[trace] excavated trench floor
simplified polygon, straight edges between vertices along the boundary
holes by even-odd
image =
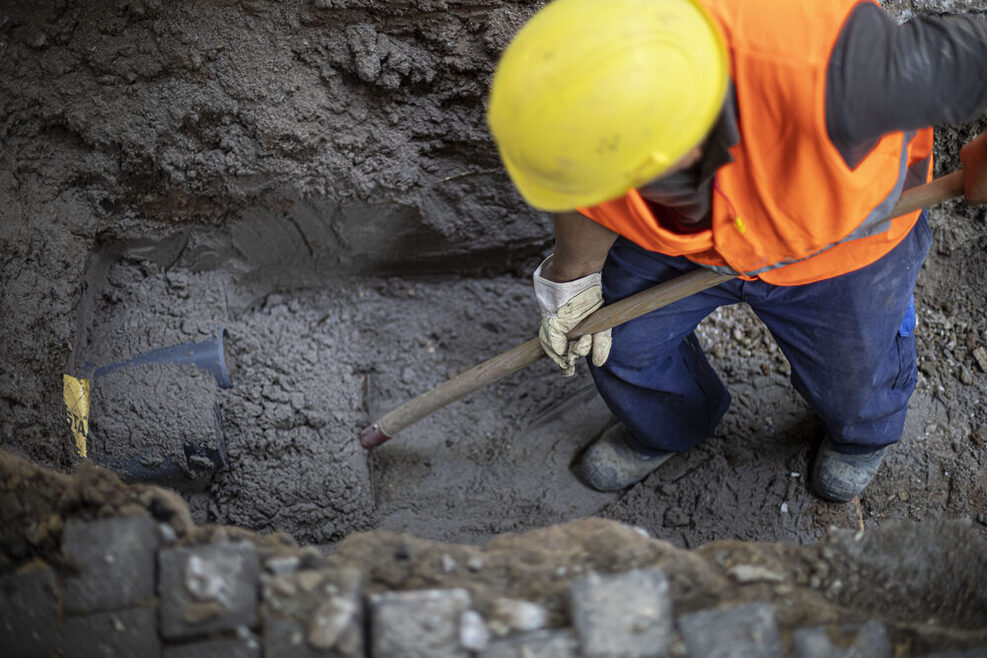
[[[568,468],[577,451],[613,420],[583,367],[575,378],[562,379],[547,361],[539,362],[424,419],[376,451],[372,466],[357,442],[358,430],[392,408],[478,362],[530,338],[537,326],[529,281],[515,277],[465,278],[460,276],[327,278],[321,287],[292,287],[294,265],[286,262],[260,282],[231,260],[205,269],[191,252],[161,257],[162,244],[104,251],[91,258],[85,320],[74,361],[105,365],[156,347],[207,339],[225,326],[234,387],[216,391],[230,463],[204,491],[185,493],[198,523],[238,524],[259,531],[285,530],[302,541],[330,547],[351,532],[374,528],[406,532],[422,538],[477,544],[496,536],[594,515],[627,522],[680,546],[692,547],[718,538],[811,543],[831,527],[872,527],[889,519],[966,518],[984,523],[987,497],[984,415],[978,399],[986,378],[972,352],[984,342],[982,310],[973,317],[942,312],[956,294],[940,292],[934,274],[924,274],[919,291],[921,381],[913,399],[903,441],[891,451],[879,475],[858,504],[827,504],[810,494],[808,477],[819,425],[788,381],[788,364],[754,315],[743,306],[720,309],[700,325],[699,336],[735,400],[714,436],[622,494],[600,494],[579,484]],[[154,415],[133,413],[126,431],[101,419],[95,409],[89,453],[98,461],[106,454],[160,452],[163,428]],[[165,413],[189,402],[182,389],[202,386],[190,369],[157,374],[169,378],[168,387],[133,385],[128,397],[156,396]],[[213,431],[206,416],[188,413],[191,433]],[[928,268],[949,267],[934,257]],[[943,211],[935,219],[947,223],[952,215]]]

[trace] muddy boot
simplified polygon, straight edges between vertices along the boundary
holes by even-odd
[[[598,491],[606,492],[622,490],[642,480],[674,454],[673,452],[664,452],[654,455],[644,455],[631,448],[625,441],[626,427],[622,424],[617,424],[604,431],[597,440],[588,447],[573,466],[574,472],[583,483]]]
[[[878,470],[885,452],[885,448],[862,454],[844,454],[836,451],[832,442],[826,437],[820,446],[813,471],[813,487],[816,493],[823,498],[835,502],[847,502],[860,494],[869,484]]]

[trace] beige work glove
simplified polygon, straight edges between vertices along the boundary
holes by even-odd
[[[576,359],[592,354],[592,364],[598,367],[606,362],[611,346],[611,330],[582,336],[577,340],[569,341],[567,335],[570,330],[603,305],[601,278],[598,272],[569,282],[557,283],[543,277],[542,272],[550,263],[553,257],[549,256],[536,270],[533,275],[535,295],[542,313],[542,320],[539,332],[539,338],[544,351],[563,371],[563,376],[569,377],[574,374]]]

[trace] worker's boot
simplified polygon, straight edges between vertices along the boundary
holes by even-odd
[[[597,440],[588,447],[573,466],[573,470],[582,482],[592,488],[602,492],[619,491],[639,482],[676,453],[670,452],[663,452],[653,455],[642,454],[629,446],[626,441],[627,430],[623,424],[617,424],[604,431]]]
[[[818,495],[830,501],[843,503],[849,501],[860,494],[869,484],[877,472],[885,452],[885,447],[862,454],[844,454],[836,451],[832,442],[826,437],[820,446],[813,471],[813,487]]]

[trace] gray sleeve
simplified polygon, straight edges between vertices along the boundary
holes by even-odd
[[[883,134],[901,130],[912,130],[932,125],[960,123],[971,120],[987,110],[987,16],[918,17],[899,25],[879,7],[870,3],[860,3],[849,16],[836,43],[827,69],[826,108],[827,129],[831,140],[851,168],[857,165]]]

